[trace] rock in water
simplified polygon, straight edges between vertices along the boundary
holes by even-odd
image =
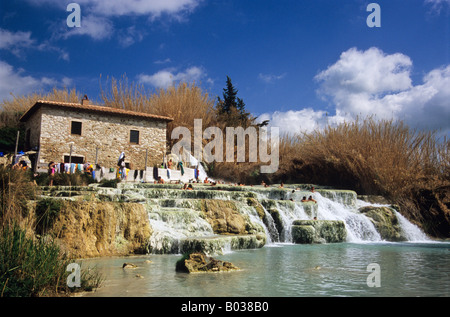
[[[381,207],[371,206],[359,208],[359,211],[369,217],[379,233],[382,239],[389,241],[405,241],[406,239],[403,233],[393,208],[384,206]]]
[[[341,242],[345,241],[347,234],[344,222],[336,220],[297,220],[293,222],[292,231],[292,236],[294,243],[304,244],[319,243],[332,243]]]
[[[176,264],[176,272],[193,273],[205,273],[212,272],[235,271],[240,269],[229,262],[218,260],[213,258],[209,258],[207,263],[206,256],[202,253],[192,253],[182,257]]]
[[[131,268],[137,268],[137,266],[135,264],[131,263],[124,263],[122,267],[122,268],[126,269]]]

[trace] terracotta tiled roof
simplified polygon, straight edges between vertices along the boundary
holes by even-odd
[[[75,110],[79,110],[97,112],[108,114],[128,116],[137,117],[145,119],[150,119],[166,121],[173,121],[173,118],[157,115],[139,112],[130,111],[117,108],[108,107],[104,106],[92,105],[85,105],[78,103],[73,103],[53,101],[38,100],[21,118],[20,121],[25,122],[40,106],[45,105],[57,107],[62,108],[69,108]]]

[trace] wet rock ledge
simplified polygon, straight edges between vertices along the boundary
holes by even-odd
[[[347,236],[347,232],[343,221],[335,220],[295,220],[292,225],[292,237],[294,243],[302,244],[325,243],[331,243],[344,242]]]
[[[206,273],[221,272],[236,271],[240,269],[229,262],[219,260],[212,258],[213,257],[208,258],[209,262],[207,262],[205,254],[198,252],[195,253],[187,254],[182,257],[176,264],[176,271],[186,273]]]

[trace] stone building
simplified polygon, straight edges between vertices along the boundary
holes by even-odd
[[[118,159],[121,153],[125,153],[125,161],[130,169],[141,170],[162,162],[166,151],[166,134],[167,124],[174,119],[168,117],[128,111],[120,109],[89,104],[89,100],[85,97],[80,104],[50,101],[38,101],[19,119],[25,123],[25,139],[27,149],[38,149],[38,167],[46,167],[49,162],[53,161],[57,163],[95,163],[106,168],[116,168]]]

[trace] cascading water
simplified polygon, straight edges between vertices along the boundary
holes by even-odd
[[[149,248],[152,253],[183,253],[186,247],[199,246],[213,253],[223,253],[238,248],[247,248],[256,245],[254,236],[243,242],[242,237],[236,238],[215,234],[211,224],[206,220],[201,202],[206,200],[233,201],[236,207],[236,211],[245,218],[249,228],[248,236],[265,235],[265,245],[273,245],[279,243],[293,243],[292,230],[293,222],[297,220],[311,220],[316,217],[320,220],[338,220],[344,222],[347,233],[346,241],[357,243],[383,241],[372,220],[358,209],[368,206],[389,206],[370,204],[357,199],[356,193],[351,191],[325,190],[318,190],[311,192],[304,190],[281,189],[275,188],[227,186],[211,186],[204,184],[194,184],[195,191],[180,190],[180,186],[167,185],[161,186],[146,184],[124,186],[120,191],[121,200],[128,197],[145,201],[149,215],[150,225],[153,231]],[[398,212],[393,209],[404,236],[409,241],[426,241],[430,239]],[[311,196],[317,202],[301,202],[302,198]],[[249,200],[255,200],[260,208],[259,212],[255,205],[249,204]]]
[[[347,230],[347,242],[361,243],[364,242],[379,242],[383,240],[372,222],[370,218],[359,212],[359,208],[363,206],[371,206],[370,204],[357,199],[356,193],[347,191],[336,191],[328,190],[322,193],[318,192],[313,193],[302,191],[294,191],[289,194],[285,194],[275,198],[275,209],[279,212],[278,216],[281,224],[278,237],[270,241],[275,242],[292,242],[291,229],[293,221],[298,220],[310,220],[314,218],[325,220],[340,220],[344,222]],[[429,241],[428,237],[416,226],[411,223],[397,211],[392,209],[397,217],[404,236],[408,241]],[[317,203],[311,205],[311,203],[302,203],[300,197],[307,197],[311,196]],[[275,222],[272,215],[266,211],[271,223]],[[259,194],[260,198],[267,199],[268,194]],[[291,198],[293,202],[284,201]],[[389,206],[387,205],[372,205],[372,206]],[[271,234],[272,238],[277,235]],[[273,229],[268,231],[273,233]]]
[[[198,211],[185,208],[170,208],[164,207],[162,208],[153,208],[149,215],[150,224],[153,230],[153,233],[150,239],[150,252],[155,253],[179,253],[181,241],[184,239],[195,237],[206,237],[214,235],[211,225],[204,219],[200,215]]]
[[[395,213],[402,229],[407,241],[422,242],[426,242],[433,241],[427,237],[418,227],[410,222],[402,215],[398,212],[399,211],[394,210]]]
[[[314,196],[318,204],[318,219],[336,220],[340,220],[344,221],[347,231],[347,242],[364,242],[381,241],[381,238],[375,227],[369,218],[358,212],[356,205],[352,203],[350,204],[345,204],[340,200],[334,201],[328,198],[323,197],[320,193],[315,193]]]

